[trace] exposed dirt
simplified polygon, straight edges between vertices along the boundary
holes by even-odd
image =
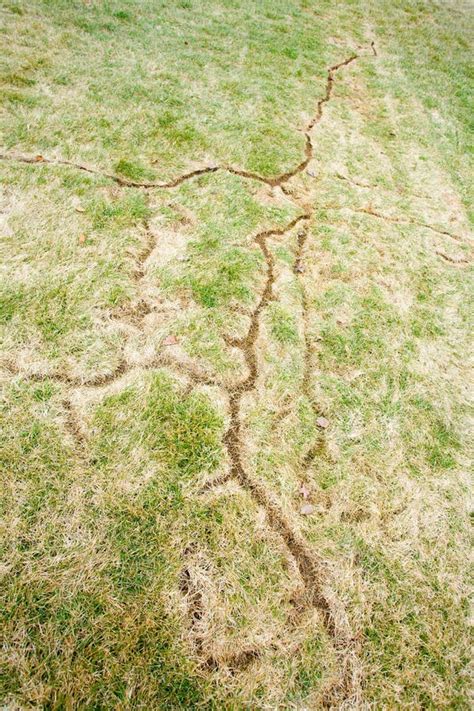
[[[222,171],[282,189],[303,212],[282,228],[267,229],[258,233],[253,241],[260,248],[266,264],[265,282],[254,311],[244,313],[250,318],[247,332],[240,338],[226,338],[226,344],[241,351],[247,370],[244,378],[228,385],[206,373],[199,365],[179,359],[173,347],[163,350],[150,361],[142,365],[130,364],[122,353],[117,365],[110,372],[84,380],[61,373],[25,374],[13,363],[5,364],[9,371],[35,381],[52,380],[62,383],[67,391],[64,399],[65,425],[83,453],[87,440],[73,407],[71,396],[73,391],[82,388],[100,388],[111,384],[128,372],[165,366],[186,375],[192,387],[200,385],[220,386],[228,401],[229,424],[223,440],[229,459],[229,471],[207,486],[207,490],[230,479],[236,480],[265,512],[268,523],[281,538],[294,559],[304,585],[304,591],[294,603],[296,615],[287,622],[291,626],[303,611],[316,608],[340,660],[339,680],[328,691],[323,705],[330,706],[334,698],[347,699],[353,692],[354,677],[353,664],[357,644],[346,631],[338,629],[324,590],[327,583],[327,573],[323,562],[287,519],[270,491],[253,477],[247,468],[243,454],[245,446],[241,416],[242,398],[255,389],[259,374],[259,360],[256,348],[262,312],[274,298],[275,260],[267,241],[274,237],[285,237],[298,227],[294,271],[300,281],[303,319],[304,355],[303,392],[312,408],[315,420],[321,415],[311,394],[310,385],[314,356],[308,332],[309,322],[308,302],[304,280],[304,252],[308,237],[308,226],[316,209],[297,188],[286,186],[289,181],[305,171],[314,154],[312,132],[322,118],[325,105],[331,100],[335,78],[339,71],[357,60],[360,55],[353,54],[344,60],[328,69],[324,96],[317,102],[316,111],[304,130],[305,140],[304,158],[296,166],[277,176],[267,177],[227,165],[204,166],[183,174],[169,181],[147,182],[134,181],[79,163],[60,159],[12,154],[0,154],[0,159],[37,165],[46,164],[67,166],[112,180],[120,186],[144,189],[170,189],[201,175]],[[187,602],[191,637],[204,667],[209,670],[218,668],[218,661],[207,655],[196,628],[203,615],[203,597],[193,578],[187,559],[192,551],[186,550],[183,555],[185,562],[180,581],[180,589]],[[325,210],[346,209],[398,224],[417,225],[458,241],[465,241],[461,237],[443,229],[408,218],[388,216],[367,207],[332,206],[317,206]],[[146,238],[144,246],[136,260],[133,275],[139,288],[146,274],[146,262],[157,246],[157,237],[145,223]],[[143,328],[144,318],[154,310],[154,305],[143,298],[128,313],[119,312],[112,315],[119,320],[131,318],[136,328]],[[251,649],[239,653],[226,660],[226,666],[233,674],[245,668],[261,655],[261,650]],[[321,437],[305,456],[304,467],[309,467],[321,445]],[[450,256],[441,250],[436,251],[444,260],[458,264],[467,260]],[[371,186],[353,181],[345,176],[336,176],[366,188]],[[371,54],[377,56],[375,45],[370,43]]]
[[[227,339],[227,344],[241,351],[247,370],[245,378],[227,386],[206,375],[198,366],[177,361],[172,348],[158,355],[143,367],[149,369],[164,365],[185,373],[193,385],[218,385],[226,392],[229,405],[229,426],[223,438],[230,464],[228,473],[214,484],[233,478],[250,493],[256,502],[265,512],[268,523],[281,538],[295,561],[304,585],[304,591],[294,603],[296,612],[287,623],[293,625],[300,614],[309,608],[316,608],[337,650],[344,649],[344,659],[348,658],[347,641],[336,627],[329,602],[324,594],[325,572],[323,564],[286,518],[272,494],[248,472],[243,459],[243,443],[241,416],[241,403],[244,395],[254,390],[259,374],[259,364],[255,346],[260,331],[260,317],[266,306],[274,299],[275,263],[273,254],[267,243],[271,237],[284,237],[299,225],[306,224],[311,218],[315,207],[306,205],[305,197],[294,188],[284,189],[285,184],[306,169],[314,153],[311,133],[322,117],[325,104],[330,101],[336,72],[358,59],[358,55],[354,54],[328,69],[325,94],[317,103],[316,111],[305,130],[305,148],[304,159],[294,167],[280,175],[268,178],[229,166],[206,166],[184,174],[168,182],[142,182],[132,181],[82,164],[64,160],[6,154],[0,155],[1,159],[27,163],[63,165],[111,179],[121,186],[149,189],[154,188],[172,188],[195,177],[220,170],[274,187],[279,186],[304,211],[284,227],[264,230],[255,235],[253,242],[260,248],[266,263],[266,276],[264,286],[256,306],[249,314],[249,324],[246,334],[240,339]],[[27,375],[32,380],[54,380],[66,386],[70,391],[64,402],[66,427],[75,440],[79,449],[84,452],[86,439],[72,404],[71,390],[80,388],[99,388],[109,385],[137,366],[129,364],[123,355],[110,373],[83,380],[61,373]],[[180,589],[188,604],[191,636],[204,667],[211,671],[219,666],[217,660],[207,656],[196,628],[203,615],[203,599],[198,587],[194,583],[189,567],[185,564],[180,581]],[[157,239],[146,223],[146,242],[137,258],[133,275],[138,286],[145,277],[147,261],[157,244]],[[306,297],[303,286],[303,298],[305,353],[304,391],[310,401],[308,386],[311,369],[311,347],[307,334],[308,319]],[[233,673],[243,669],[257,659],[261,652],[255,648],[239,653],[226,660],[226,666]],[[130,315],[138,327],[153,309],[153,305],[142,299]],[[308,233],[307,229],[300,229],[295,265],[300,264]],[[348,696],[350,681],[350,669],[344,661],[340,667],[347,670],[337,684]],[[6,365],[12,373],[20,374],[15,364],[11,363]],[[189,555],[189,551],[184,551],[184,559]]]
[[[437,227],[411,218],[402,218],[386,215],[377,211],[370,207],[361,207],[357,208],[349,207],[349,209],[354,212],[362,213],[396,224],[400,224],[413,225],[425,228],[444,236],[447,236],[456,241],[461,242],[466,242],[463,237],[446,230]]]
[[[446,261],[452,263],[456,265],[468,264],[469,260],[460,255],[452,255],[448,254],[443,250],[437,247],[436,254]]]
[[[372,184],[355,179],[340,172],[337,172],[333,175],[336,179],[347,182],[357,187],[372,191],[379,190],[391,193],[395,192],[401,195],[409,195],[412,197],[417,197],[424,200],[431,200],[432,198],[430,195],[413,191],[410,187],[410,190],[395,189],[391,189],[384,186]]]
[[[335,74],[338,70],[356,60],[360,55],[355,54],[328,69],[325,96],[317,102],[316,113],[305,128],[305,140],[304,159],[298,165],[279,175],[272,177],[265,177],[253,172],[244,169],[221,164],[200,167],[196,169],[182,174],[168,181],[136,181],[80,163],[58,158],[49,158],[39,154],[33,156],[11,153],[0,153],[0,159],[33,164],[41,164],[64,165],[109,179],[124,187],[137,187],[147,189],[158,188],[167,189],[176,187],[189,180],[202,175],[219,171],[227,172],[244,178],[261,182],[273,187],[283,185],[305,169],[313,156],[313,147],[310,132],[322,117],[324,104],[330,101]],[[374,42],[370,46],[375,56],[376,54]]]
[[[204,610],[202,594],[198,586],[195,585],[189,567],[184,567],[181,572],[179,584],[180,591],[186,599],[187,604],[190,630],[198,655],[201,655],[203,647],[201,637],[196,632],[196,624],[203,618]],[[188,547],[183,553],[185,560],[194,551]]]
[[[65,424],[66,428],[70,433],[76,444],[78,450],[85,455],[85,451],[87,443],[87,438],[84,433],[73,406],[70,398],[65,398],[62,402],[65,415]]]

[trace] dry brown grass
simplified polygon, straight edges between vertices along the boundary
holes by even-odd
[[[152,161],[153,140],[142,133],[150,118],[148,74],[137,78],[130,64],[122,81],[143,93],[134,124],[116,139],[131,155],[116,156],[109,124],[86,123],[87,101],[71,124],[70,105],[83,97],[87,79],[77,81],[87,55],[70,44],[65,26],[76,23],[87,36],[86,47],[108,48],[116,58],[120,40],[146,64],[157,21],[153,4],[53,8],[39,2],[27,7],[18,2],[4,7],[8,23],[39,53],[28,17],[52,39],[44,61],[25,58],[21,42],[13,47],[6,79],[9,101],[31,104],[37,122],[33,135],[22,134],[22,113],[7,112],[7,158],[2,161],[2,405],[5,425],[2,455],[2,665],[0,698],[7,708],[468,708],[469,629],[467,622],[468,497],[469,319],[471,237],[463,183],[465,166],[452,132],[454,117],[433,111],[425,74],[435,70],[425,54],[416,68],[406,67],[414,41],[402,12],[439,25],[424,38],[438,48],[446,11],[421,3],[411,9],[371,7],[377,51],[358,33],[359,9],[326,7],[326,18],[316,20],[312,8],[247,7],[247,32],[259,32],[262,58],[290,32],[285,64],[300,57],[292,87],[254,72],[247,91],[271,92],[280,109],[253,117],[239,141],[228,129],[231,104],[216,108],[176,37],[187,30],[205,42],[206,32],[231,32],[229,7],[166,7],[168,22],[163,43],[171,95],[178,104],[182,97],[172,80],[188,65],[196,98],[187,123],[159,111],[162,158]],[[307,32],[308,17],[332,40],[320,43],[335,70],[318,70],[318,91],[307,102],[305,63],[314,50]],[[119,102],[98,76],[112,70],[100,57],[91,61],[89,90],[108,97],[109,117],[126,116],[128,93]],[[232,81],[210,49],[213,91],[241,92],[238,75]],[[52,92],[59,76],[54,42],[71,63],[63,66],[71,84]],[[454,53],[436,72],[461,72],[461,54]],[[57,115],[48,116],[43,105],[45,88],[53,94]],[[200,124],[205,103],[215,132]],[[261,122],[261,145],[252,130]],[[57,118],[72,130],[65,137]],[[54,138],[47,152],[46,127]]]

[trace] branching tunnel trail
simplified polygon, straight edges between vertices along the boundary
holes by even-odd
[[[304,159],[294,167],[283,173],[272,177],[266,177],[244,169],[222,164],[202,166],[166,181],[135,181],[79,162],[58,158],[49,158],[40,154],[32,155],[9,153],[0,153],[0,159],[3,160],[37,165],[46,164],[62,166],[66,166],[111,180],[123,187],[131,187],[147,189],[167,189],[174,188],[189,180],[209,173],[226,172],[247,179],[263,183],[273,187],[283,185],[306,168],[313,156],[313,145],[310,132],[322,118],[323,107],[331,98],[335,76],[338,70],[360,58],[358,54],[354,54],[339,63],[332,66],[327,70],[327,77],[325,95],[318,101],[315,114],[304,130],[305,140]],[[371,42],[370,49],[376,57],[375,44]]]
[[[260,374],[257,347],[261,315],[274,298],[275,260],[268,242],[274,238],[283,239],[297,230],[297,249],[295,255],[294,272],[300,282],[302,303],[304,358],[302,391],[317,415],[309,387],[313,356],[308,332],[309,314],[303,271],[300,266],[309,234],[309,226],[318,209],[344,209],[345,206],[309,206],[297,188],[287,189],[286,184],[305,170],[314,155],[313,132],[322,118],[325,105],[331,100],[336,74],[363,56],[378,55],[372,42],[367,55],[354,54],[328,69],[324,96],[317,103],[315,113],[304,129],[305,142],[304,159],[291,169],[275,177],[266,177],[227,165],[204,166],[168,181],[136,182],[92,167],[66,160],[6,153],[0,155],[1,160],[38,165],[48,164],[64,166],[110,179],[122,187],[142,189],[170,189],[206,173],[226,172],[273,187],[282,187],[302,212],[284,227],[264,230],[254,236],[253,241],[263,255],[266,267],[265,283],[254,309],[249,315],[250,321],[246,334],[240,338],[225,338],[226,344],[241,351],[246,369],[245,377],[229,385],[214,377],[198,365],[180,362],[171,349],[159,353],[142,365],[132,364],[126,360],[124,347],[116,365],[110,373],[84,380],[61,373],[25,374],[13,362],[5,363],[8,372],[33,380],[52,380],[61,383],[66,391],[64,396],[65,426],[74,439],[82,457],[86,457],[87,438],[73,406],[73,396],[76,391],[86,388],[97,389],[106,388],[131,372],[165,367],[187,377],[191,388],[204,385],[215,386],[221,389],[227,397],[229,422],[223,441],[228,455],[229,467],[225,476],[210,484],[207,489],[231,479],[236,480],[251,495],[258,506],[264,510],[269,525],[284,542],[298,569],[305,592],[297,603],[298,613],[313,609],[317,611],[338,656],[340,671],[338,679],[328,688],[322,705],[330,707],[337,696],[338,702],[353,698],[355,673],[352,662],[357,652],[357,643],[348,631],[338,628],[328,599],[324,592],[328,577],[323,561],[289,522],[272,494],[248,470],[243,453],[245,446],[241,411],[243,398],[254,391]],[[179,588],[189,604],[191,629],[203,616],[202,594],[196,588],[186,559],[194,553],[188,549],[184,554],[184,565]],[[146,226],[146,242],[136,261],[133,276],[139,288],[146,273],[146,263],[160,239]],[[458,241],[463,239],[447,231],[409,219],[390,217],[366,208],[348,207],[352,210],[399,224],[418,225]],[[226,662],[229,669],[244,669],[262,654],[257,648],[239,652]],[[131,313],[135,328],[142,329],[145,316],[156,309],[153,303],[142,300]],[[194,634],[195,646],[205,668],[213,671],[220,663],[208,653],[198,635]],[[314,446],[306,455],[304,465],[307,469],[318,452]],[[111,315],[120,321],[121,313]]]
[[[137,181],[78,162],[60,158],[49,158],[40,154],[32,155],[9,153],[0,153],[0,159],[29,164],[46,164],[71,167],[81,171],[102,177],[113,181],[123,187],[132,187],[147,189],[157,188],[162,189],[174,188],[189,180],[209,173],[226,172],[247,179],[263,183],[273,187],[283,185],[306,168],[313,156],[313,145],[310,133],[322,117],[323,107],[330,99],[332,94],[334,78],[338,70],[360,58],[358,54],[354,54],[346,59],[328,68],[325,95],[317,103],[316,112],[304,130],[305,140],[304,159],[294,167],[283,173],[272,177],[266,177],[254,172],[224,164],[215,164],[203,166],[182,174],[167,181]],[[374,56],[378,56],[373,41],[370,48]]]

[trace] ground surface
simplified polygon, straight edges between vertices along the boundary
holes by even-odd
[[[379,1],[123,0],[2,0],[2,33],[0,202],[2,370],[1,598],[0,699],[6,709],[171,709],[468,708],[467,550],[468,538],[467,368],[471,253],[468,123],[470,116],[469,39],[472,35],[472,7],[462,2]]]

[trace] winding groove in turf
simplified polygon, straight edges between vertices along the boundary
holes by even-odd
[[[61,373],[24,375],[14,363],[6,363],[8,371],[34,381],[53,380],[66,386],[69,392],[63,401],[66,427],[83,453],[87,440],[73,407],[72,393],[83,388],[98,388],[107,387],[127,374],[164,366],[187,376],[192,387],[204,385],[218,386],[227,395],[229,406],[229,425],[223,439],[229,461],[229,470],[225,476],[211,483],[206,490],[231,478],[239,483],[265,512],[269,525],[285,543],[298,568],[305,591],[296,604],[295,615],[286,623],[293,626],[299,614],[310,609],[317,610],[338,655],[340,666],[339,677],[327,691],[323,701],[323,707],[331,707],[336,693],[338,700],[348,700],[354,692],[354,670],[352,662],[357,654],[357,643],[347,632],[338,628],[328,599],[324,592],[327,576],[323,561],[307,544],[286,518],[274,496],[248,472],[245,463],[241,411],[243,397],[254,390],[259,376],[259,364],[256,347],[260,329],[260,317],[267,305],[274,299],[275,261],[267,242],[274,237],[285,237],[298,227],[294,271],[300,281],[301,289],[304,341],[304,368],[302,389],[316,416],[318,412],[311,395],[310,389],[313,355],[308,333],[309,319],[308,302],[301,265],[308,236],[308,225],[319,210],[347,209],[346,206],[308,206],[297,189],[288,189],[287,183],[306,169],[314,154],[312,131],[322,119],[324,107],[331,99],[336,74],[363,55],[354,54],[328,69],[324,96],[317,103],[315,113],[304,130],[305,140],[304,159],[291,169],[275,177],[264,177],[246,170],[225,165],[204,166],[168,181],[148,182],[133,181],[86,165],[66,160],[6,153],[0,155],[0,159],[37,165],[48,164],[66,166],[109,179],[123,187],[146,189],[161,188],[170,189],[201,175],[221,171],[283,189],[301,209],[301,213],[284,227],[262,230],[252,239],[262,252],[266,266],[266,280],[256,307],[249,313],[250,323],[247,332],[242,338],[226,339],[226,344],[241,350],[247,371],[245,377],[230,385],[210,376],[196,364],[183,363],[176,358],[172,347],[160,352],[149,362],[141,366],[128,363],[123,350],[116,366],[111,372],[84,380]],[[203,642],[193,628],[202,619],[204,612],[202,594],[192,578],[192,569],[186,561],[193,550],[184,550],[185,565],[179,583],[181,592],[188,602],[190,625],[197,653],[202,659],[203,667],[210,671],[219,668],[219,662],[205,652]],[[387,216],[368,208],[347,207],[353,211],[398,224],[418,225],[461,242],[460,236],[412,219]],[[146,262],[157,245],[157,238],[145,222],[146,234],[145,246],[137,258],[133,275],[138,286],[146,275]],[[226,660],[226,667],[233,673],[245,668],[262,654],[257,648],[238,652]],[[140,329],[146,315],[155,310],[154,305],[142,300],[130,313]],[[304,466],[309,467],[317,452],[318,443],[305,455]],[[373,55],[378,56],[373,41],[370,46]],[[449,261],[456,261],[438,251],[441,257]],[[347,176],[335,176],[348,181]]]
[[[411,225],[424,228],[443,236],[447,236],[457,242],[462,243],[466,243],[466,238],[441,228],[414,219],[410,217],[405,218],[401,218],[397,216],[386,215],[370,207],[355,207],[348,205],[321,205],[318,209],[325,210],[348,210],[354,213],[365,214],[390,223],[402,225]]]
[[[304,272],[304,251],[308,236],[308,229],[303,229],[298,232],[297,239],[297,248],[293,270],[300,283],[301,291],[304,347],[304,365],[302,381],[302,391],[310,405],[315,419],[321,414],[316,406],[311,391],[311,378],[313,359],[313,351],[311,342],[308,336],[309,326],[309,306],[307,293],[303,276]],[[319,438],[316,443],[312,446],[306,454],[303,461],[305,471],[307,471],[315,458],[321,446]]]
[[[371,184],[357,180],[340,172],[337,172],[332,176],[339,180],[347,182],[357,187],[372,191],[375,190],[381,190],[385,192],[394,193],[401,195],[409,195],[413,197],[417,197],[424,200],[432,200],[433,196],[417,192],[410,188],[410,190],[403,190],[400,188],[389,188],[383,185]]]
[[[336,650],[340,650],[346,658],[348,640],[343,638],[336,627],[329,603],[323,592],[323,583],[326,578],[323,564],[287,520],[271,493],[248,473],[242,457],[243,444],[241,416],[241,403],[244,395],[254,390],[259,373],[256,343],[260,328],[260,317],[264,309],[275,297],[273,292],[275,259],[267,243],[270,238],[287,236],[297,225],[309,223],[315,208],[306,206],[298,194],[292,191],[292,197],[303,212],[284,227],[264,230],[258,233],[253,240],[263,254],[266,265],[266,281],[258,302],[250,317],[250,324],[245,336],[239,339],[228,339],[228,343],[242,352],[247,369],[247,377],[227,387],[191,365],[177,364],[172,354],[161,353],[142,368],[127,363],[123,352],[116,367],[110,372],[85,380],[64,374],[33,374],[26,377],[32,381],[52,380],[64,384],[70,391],[63,401],[66,427],[82,452],[87,442],[72,404],[71,389],[98,388],[108,386],[133,370],[151,369],[164,365],[186,373],[193,385],[219,385],[228,395],[230,422],[224,438],[230,465],[226,479],[234,479],[251,494],[257,504],[265,511],[269,525],[282,538],[295,561],[305,588],[304,594],[298,602],[299,613],[310,608],[317,609]],[[1,159],[33,164],[47,164],[63,165],[110,179],[123,187],[145,188],[173,188],[188,180],[203,174],[223,170],[247,179],[255,180],[273,186],[283,186],[292,178],[304,171],[312,158],[314,151],[311,132],[321,120],[325,104],[331,100],[335,75],[339,70],[355,61],[359,55],[355,54],[328,69],[325,94],[317,103],[316,111],[305,130],[305,155],[303,160],[290,170],[270,179],[247,171],[225,166],[207,166],[182,175],[168,182],[149,183],[133,181],[78,163],[60,159],[50,159],[39,156],[0,154]],[[202,594],[194,585],[189,568],[184,567],[180,582],[180,588],[190,607],[191,628],[199,621],[203,614]],[[133,275],[136,282],[140,283],[145,276],[147,260],[156,246],[157,239],[146,224],[146,244],[137,259]],[[240,652],[227,661],[228,669],[236,671],[246,667],[260,655],[260,651],[251,649]],[[305,295],[303,301],[305,328],[305,384],[311,369],[310,346],[307,335],[307,306]],[[219,666],[216,660],[204,654],[202,642],[198,635],[194,635],[197,653],[203,656],[203,664],[209,671]],[[343,689],[345,698],[350,694],[350,670],[345,662],[341,667],[346,670],[333,688]],[[134,315],[141,320],[154,309],[145,301]],[[297,260],[301,258],[307,234],[306,230],[299,233]],[[9,372],[22,375],[15,364],[7,363]],[[375,56],[376,52],[372,42],[371,49]]]
[[[445,252],[439,248],[435,249],[436,254],[446,261],[455,265],[460,266],[463,264],[468,264],[470,263],[468,259],[463,257],[459,255],[450,255]]]
[[[323,107],[331,98],[334,76],[338,70],[358,59],[359,55],[355,54],[339,63],[332,66],[327,70],[327,78],[325,96],[317,102],[316,113],[305,128],[305,140],[304,159],[293,168],[281,174],[271,177],[265,177],[253,172],[223,164],[203,166],[191,171],[182,174],[168,181],[136,181],[77,162],[59,158],[49,158],[39,154],[33,156],[29,155],[10,153],[0,153],[0,159],[38,165],[43,164],[59,165],[71,167],[81,171],[96,175],[109,179],[124,187],[132,187],[148,189],[158,188],[165,189],[174,188],[191,179],[206,174],[221,171],[266,184],[273,187],[282,185],[305,169],[313,156],[313,147],[310,132],[322,117]],[[370,46],[375,57],[376,51],[373,41]]]

